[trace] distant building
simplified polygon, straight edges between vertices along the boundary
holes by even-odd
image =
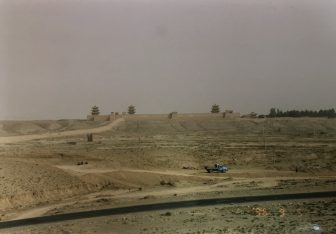
[[[87,120],[96,121],[111,121],[111,115],[88,115],[87,118]]]
[[[240,113],[236,112],[235,112],[232,110],[225,110],[225,112],[223,112],[223,118],[229,119],[240,118]]]
[[[168,114],[168,118],[171,119],[175,118],[176,117],[178,113],[176,112],[172,112]]]
[[[101,114],[95,115],[89,115],[87,116],[87,120],[94,121],[112,121],[116,119],[121,117],[121,115],[119,115],[119,112],[111,112],[111,114],[109,115],[99,115]]]

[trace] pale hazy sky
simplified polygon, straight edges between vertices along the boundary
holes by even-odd
[[[98,105],[103,113],[126,110],[129,104],[135,105],[139,113],[198,112],[207,112],[213,103],[219,104],[222,109],[234,109],[241,112],[267,112],[272,106],[284,109],[311,109],[336,107],[336,0],[48,0],[0,0],[0,119],[49,119],[85,117],[92,105]]]

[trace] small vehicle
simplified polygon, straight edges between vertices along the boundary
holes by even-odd
[[[205,168],[209,174],[210,173],[214,172],[217,173],[215,172],[220,173],[226,173],[228,171],[228,167],[225,166],[220,164],[216,164],[212,167],[205,166]]]

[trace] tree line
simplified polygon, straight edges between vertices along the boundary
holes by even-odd
[[[283,111],[275,108],[271,108],[270,111],[270,113],[266,116],[270,118],[281,117],[323,117],[334,118],[336,117],[336,113],[334,108],[328,109],[322,109],[318,111],[310,110],[291,110]]]

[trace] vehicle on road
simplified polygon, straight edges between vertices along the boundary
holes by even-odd
[[[208,173],[213,173],[211,172],[218,173],[226,173],[228,171],[228,167],[225,166],[220,164],[215,164],[214,166],[208,167],[210,166],[205,166],[205,170],[206,169]]]

